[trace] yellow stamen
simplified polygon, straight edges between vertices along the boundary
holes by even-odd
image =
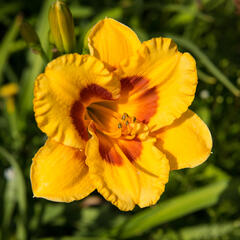
[[[133,139],[136,137],[137,137],[141,140],[145,139],[148,136],[149,130],[147,125],[142,123],[141,122],[137,120],[135,116],[131,117],[126,113],[124,113],[121,118],[119,125],[121,125],[121,136],[127,139]]]
[[[120,114],[109,107],[100,103],[94,103],[87,107],[87,119],[92,120],[95,124],[96,128],[101,132],[113,138],[118,138],[131,139],[138,138],[143,141],[148,136],[149,130],[147,125],[141,122],[134,116],[130,116],[126,113]]]

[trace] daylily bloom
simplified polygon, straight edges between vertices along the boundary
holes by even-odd
[[[153,205],[158,201],[168,181],[169,171],[189,167],[194,167],[204,162],[209,156],[212,145],[211,135],[208,128],[202,120],[188,108],[194,98],[197,82],[196,64],[192,56],[187,53],[180,53],[172,40],[167,38],[155,38],[141,43],[135,33],[126,26],[110,18],[106,18],[95,25],[89,35],[89,43],[90,55],[69,54],[59,57],[48,64],[44,73],[39,75],[35,82],[34,99],[35,118],[39,127],[48,137],[46,143],[34,157],[31,169],[31,179],[34,196],[56,201],[67,202],[84,198],[96,189],[105,198],[122,210],[132,210],[136,204],[142,207]]]

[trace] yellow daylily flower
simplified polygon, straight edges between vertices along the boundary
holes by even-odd
[[[141,43],[135,33],[126,26],[110,18],[106,18],[95,25],[89,35],[89,43],[90,55],[69,54],[59,57],[48,64],[44,73],[39,75],[35,82],[34,99],[35,118],[39,127],[49,137],[46,143],[35,155],[31,169],[31,179],[34,196],[56,201],[68,202],[82,199],[96,189],[100,193],[120,209],[125,211],[133,209],[136,204],[142,207],[153,205],[158,201],[168,181],[169,171],[182,168],[194,167],[204,162],[209,156],[212,146],[212,139],[208,128],[202,120],[188,108],[194,98],[197,82],[196,64],[192,56],[187,53],[180,53],[172,40],[165,38],[157,38]]]

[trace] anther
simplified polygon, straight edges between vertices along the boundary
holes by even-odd
[[[126,121],[125,125],[126,123],[126,127],[129,123],[129,121]]]
[[[123,120],[127,119],[125,118],[128,117],[127,113],[124,113],[122,116],[122,120]]]
[[[120,122],[118,125],[119,130],[121,127],[122,129],[122,124]]]
[[[133,117],[133,121],[135,124],[136,120],[136,117]]]

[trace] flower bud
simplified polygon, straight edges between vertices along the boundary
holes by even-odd
[[[54,43],[60,52],[64,53],[64,52],[68,53],[73,51],[75,47],[75,43],[74,24],[72,16],[72,15],[69,9],[63,1],[58,0],[50,7],[49,14],[49,22],[51,34]]]
[[[37,34],[33,28],[30,24],[26,22],[22,22],[20,28],[20,32],[24,40],[25,40],[29,47],[34,48],[35,46],[39,46],[41,45],[40,42],[39,38]]]

